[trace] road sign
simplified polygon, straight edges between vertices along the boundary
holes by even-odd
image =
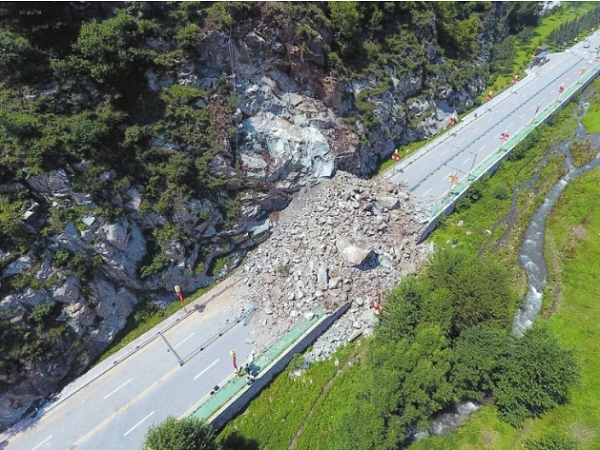
[[[519,76],[517,75],[512,78],[512,83],[515,84],[519,82]]]
[[[395,150],[392,155],[391,158],[395,161],[399,161],[401,158],[398,150]]]
[[[565,90],[564,85],[560,85],[559,88],[559,94],[562,94],[564,91]]]
[[[491,91],[487,94],[486,99],[488,101],[490,101],[493,97],[493,92]]]
[[[500,139],[504,142],[505,142],[509,139],[509,135],[508,132],[504,132],[500,134]]]

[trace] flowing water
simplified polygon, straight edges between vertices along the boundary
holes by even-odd
[[[512,332],[518,336],[522,336],[526,329],[530,327],[535,319],[540,313],[542,304],[542,292],[546,284],[547,268],[543,253],[544,238],[547,218],[556,202],[570,181],[600,165],[600,153],[591,162],[581,167],[574,167],[572,157],[569,148],[572,143],[588,139],[592,141],[593,146],[598,146],[598,136],[587,136],[586,130],[581,121],[589,107],[589,103],[581,103],[578,108],[576,137],[559,144],[559,153],[566,155],[565,163],[567,172],[549,191],[543,203],[533,215],[525,233],[523,242],[519,251],[519,260],[528,277],[529,289],[522,306],[515,315],[513,322]]]
[[[530,327],[541,311],[542,301],[542,291],[546,285],[547,268],[543,253],[546,221],[554,205],[570,181],[600,165],[600,153],[589,163],[581,167],[573,167],[573,159],[569,149],[572,143],[577,141],[590,140],[593,148],[600,148],[600,135],[588,135],[581,122],[589,107],[589,103],[581,102],[577,111],[577,123],[576,136],[572,139],[559,143],[557,152],[549,153],[539,162],[542,166],[551,156],[564,154],[567,173],[550,189],[543,203],[534,214],[526,230],[523,242],[519,250],[519,260],[528,277],[529,289],[522,307],[516,313],[513,322],[512,332],[521,337],[526,329]],[[431,420],[431,433],[436,435],[455,430],[475,411],[481,406],[472,402],[464,402],[455,406],[451,410],[442,412]],[[531,180],[519,188],[531,189],[537,181],[542,171],[538,171]],[[431,434],[427,431],[414,434],[415,440]]]

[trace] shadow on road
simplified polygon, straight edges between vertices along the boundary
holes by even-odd
[[[222,443],[223,447],[222,446],[223,450],[259,450],[259,446],[257,441],[247,438],[243,436],[238,432],[234,432],[226,438]]]

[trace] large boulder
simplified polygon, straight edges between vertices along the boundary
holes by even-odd
[[[355,266],[360,266],[368,262],[375,254],[373,250],[356,245],[344,238],[338,238],[336,241],[336,248],[344,260],[348,263]]]
[[[244,128],[253,147],[254,154],[264,152],[268,154],[269,161],[267,176],[272,181],[284,179],[295,173],[303,173],[312,178],[330,177],[334,172],[335,168],[334,159],[326,139],[319,129],[312,127],[301,127],[273,114],[268,112],[259,114],[244,121]],[[248,164],[251,158],[247,156],[242,159],[249,167],[245,168],[255,171],[258,167]]]

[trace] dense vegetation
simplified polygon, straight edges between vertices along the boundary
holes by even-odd
[[[144,444],[143,450],[218,450],[218,445],[214,442],[212,427],[192,418],[185,418],[181,420],[177,420],[172,417],[168,417],[165,421],[160,424],[155,426],[151,426],[147,433]]]

